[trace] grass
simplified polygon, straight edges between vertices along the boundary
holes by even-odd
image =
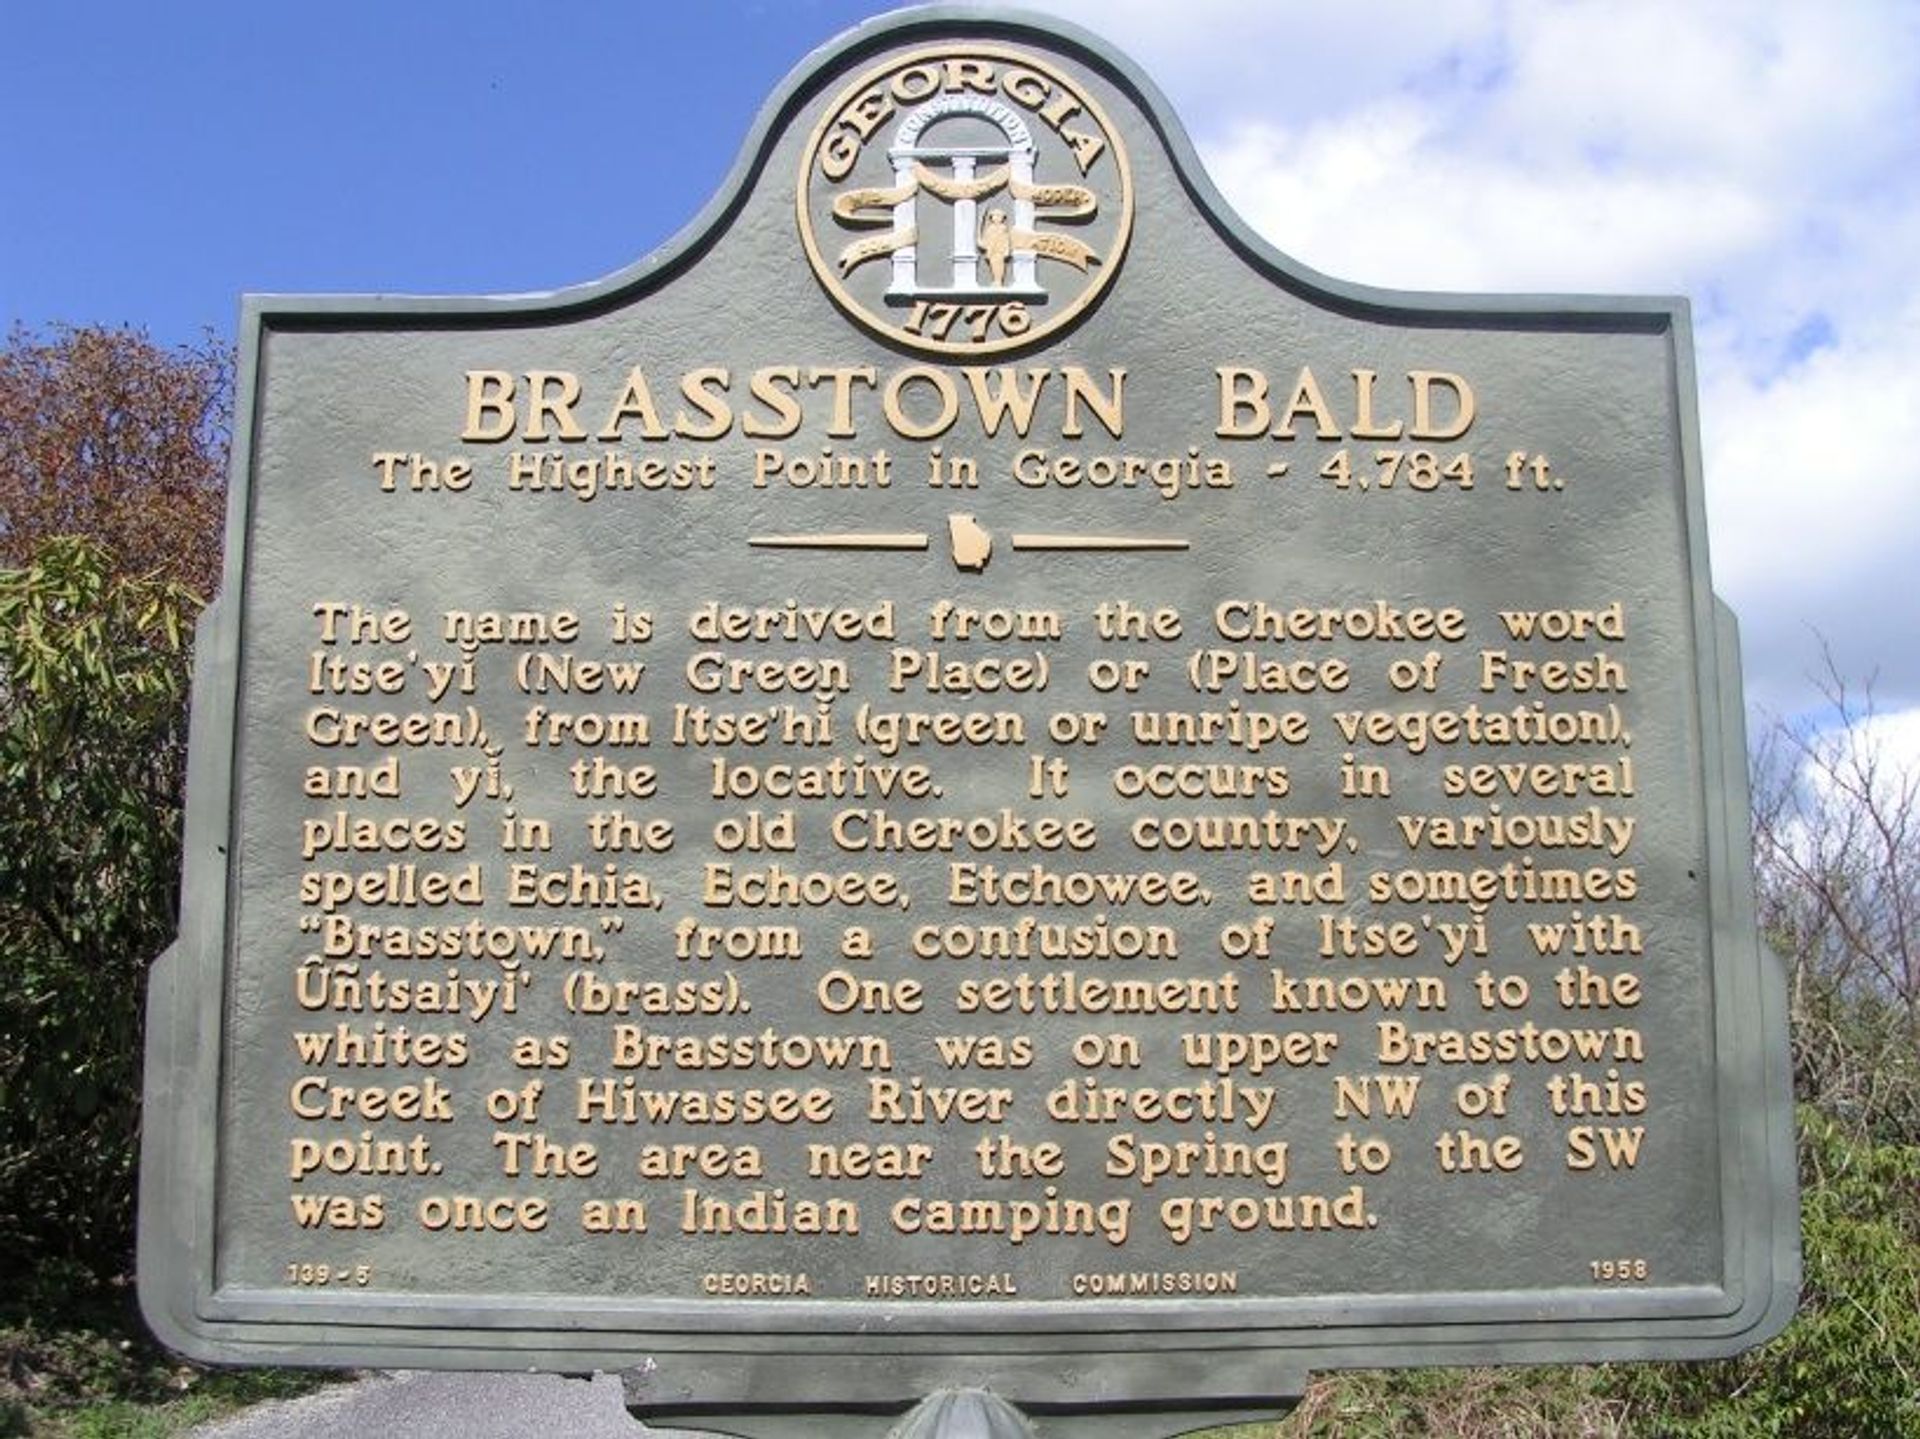
[[[162,1439],[260,1402],[311,1392],[338,1377],[324,1372],[273,1370],[215,1371],[183,1361],[154,1345],[139,1319],[129,1284],[99,1284],[83,1270],[52,1266],[0,1283],[0,1439]]]
[[[1654,1431],[1635,1427],[1625,1405],[1607,1391],[1603,1370],[1588,1368],[1524,1368],[1520,1369],[1428,1370],[1337,1375],[1315,1380],[1299,1407],[1286,1420],[1271,1424],[1247,1424],[1207,1431],[1206,1439],[1622,1439]]]

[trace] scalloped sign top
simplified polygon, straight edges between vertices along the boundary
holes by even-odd
[[[139,1282],[154,1330],[186,1354],[223,1362],[623,1371],[636,1413],[771,1436],[821,1413],[889,1415],[938,1390],[982,1388],[1057,1416],[1271,1410],[1322,1367],[1728,1355],[1776,1332],[1792,1310],[1799,1265],[1782,977],[1753,924],[1736,638],[1708,578],[1687,309],[1675,299],[1395,294],[1329,280],[1283,258],[1229,214],[1142,72],[1081,31],[996,11],[925,9],[866,24],[811,56],[770,100],[724,190],[669,247],[595,285],[517,298],[275,297],[247,301],[225,587],[200,628],[181,937],[152,973]]]

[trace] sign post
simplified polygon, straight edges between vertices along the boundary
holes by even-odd
[[[1792,1311],[1799,1265],[1783,982],[1753,923],[1736,642],[1708,579],[1687,311],[1677,300],[1391,294],[1328,280],[1276,254],[1226,211],[1152,84],[1090,35],[1025,18],[935,7],[868,24],[817,53],[773,96],[722,194],[666,249],[607,281],[535,299],[253,298],[246,305],[226,588],[200,634],[183,930],[153,975],[141,1227],[141,1298],[162,1339],[210,1361],[622,1371],[636,1410],[771,1434],[895,1417],[935,1392],[985,1390],[1028,1413],[1164,1432],[1177,1416],[1278,1406],[1317,1367],[1723,1356],[1775,1334]]]

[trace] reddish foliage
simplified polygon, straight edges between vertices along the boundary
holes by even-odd
[[[24,567],[49,537],[68,534],[89,536],[108,548],[120,572],[179,580],[207,599],[218,584],[233,375],[231,350],[210,338],[201,345],[168,350],[132,328],[58,327],[44,334],[16,326],[0,356],[0,567]]]

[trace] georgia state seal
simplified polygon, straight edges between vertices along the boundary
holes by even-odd
[[[803,151],[797,196],[798,224],[805,252],[824,288],[847,313],[870,330],[916,349],[942,355],[985,356],[1025,346],[1061,330],[1089,307],[1112,280],[1131,231],[1133,199],[1129,166],[1121,138],[1092,95],[1062,72],[1022,51],[990,44],[957,42],[898,56],[860,76],[833,100]]]

